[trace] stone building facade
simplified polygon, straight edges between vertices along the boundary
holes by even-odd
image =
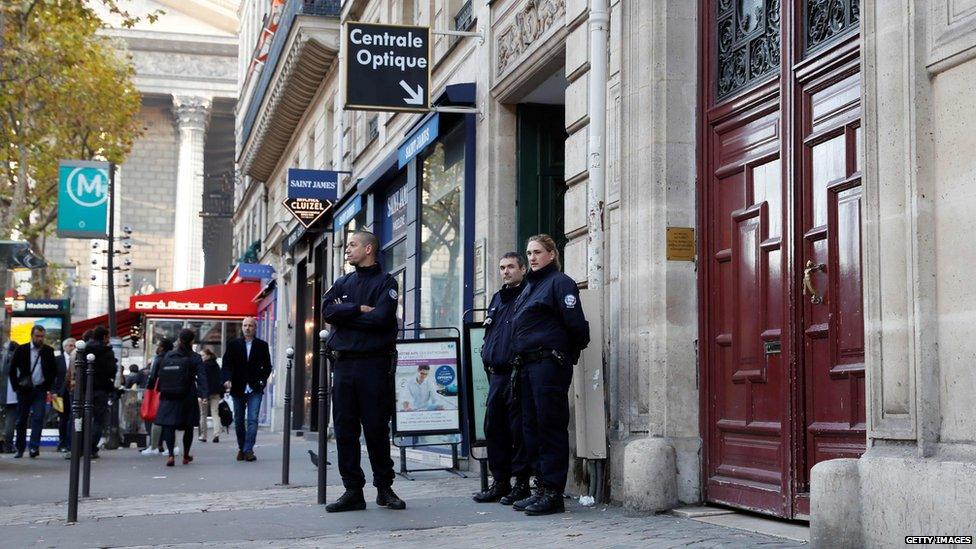
[[[94,7],[111,27],[102,32],[118,40],[119,46],[130,55],[136,71],[135,83],[142,96],[142,107],[138,115],[143,131],[125,162],[118,168],[116,182],[120,198],[116,218],[117,235],[125,227],[132,228],[130,284],[117,277],[117,308],[125,308],[132,293],[177,290],[222,282],[231,267],[231,231],[229,206],[233,182],[233,124],[237,87],[236,72],[237,42],[236,2],[186,2],[145,0],[126,8],[136,15],[162,10],[164,14],[154,23],[142,22],[130,29],[121,28],[118,19],[98,3]],[[45,253],[53,263],[65,265],[73,304],[72,317],[78,320],[106,313],[103,241],[93,250],[94,241],[50,238]]]
[[[315,429],[317,298],[340,272],[344,231],[365,226],[381,235],[384,266],[401,280],[403,327],[462,325],[465,310],[482,306],[495,288],[494,257],[523,246],[527,235],[550,231],[561,240],[565,271],[579,283],[593,332],[572,392],[575,465],[571,492],[604,480],[610,499],[644,512],[709,501],[811,523],[816,544],[882,546],[922,531],[972,532],[976,513],[964,487],[976,481],[973,429],[968,416],[976,376],[965,366],[975,350],[966,333],[969,244],[964,235],[968,160],[956,153],[974,111],[968,103],[976,12],[956,1],[897,2],[897,9],[879,1],[677,0],[607,2],[607,21],[597,0],[497,0],[493,2],[357,0],[345,2],[285,2],[279,53],[243,86],[237,119],[240,184],[235,191],[235,243],[238,253],[259,240],[261,260],[277,269],[274,331],[280,364],[288,344],[297,349],[295,423]],[[473,35],[433,34],[431,96],[436,109],[428,115],[344,110],[340,24],[346,21],[417,25]],[[321,225],[304,231],[281,207],[288,167],[341,170],[340,200]],[[437,127],[437,136],[414,158],[396,159],[420,127]],[[695,229],[694,258],[681,261],[669,230]],[[400,191],[407,201],[406,235],[386,232],[398,213]],[[242,5],[242,28],[268,12]],[[432,222],[444,210],[457,218],[448,231]],[[242,36],[242,52],[253,50],[254,36]],[[606,120],[597,132],[590,120]]]

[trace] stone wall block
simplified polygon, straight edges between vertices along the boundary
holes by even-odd
[[[628,442],[622,447],[622,497],[625,509],[638,512],[659,512],[671,509],[678,505],[677,490],[677,466],[674,448],[662,438],[648,437],[635,439]]]

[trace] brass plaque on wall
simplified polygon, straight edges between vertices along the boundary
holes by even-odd
[[[666,233],[667,251],[666,249],[667,260],[680,261],[695,261],[696,250],[694,229],[685,227],[668,227]]]

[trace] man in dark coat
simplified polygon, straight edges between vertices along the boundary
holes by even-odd
[[[256,438],[259,412],[267,380],[272,371],[272,366],[268,343],[256,337],[256,320],[250,316],[243,320],[242,327],[243,336],[227,342],[222,361],[222,375],[225,387],[233,397],[235,427],[239,450],[237,456],[237,461],[255,461],[254,447]]]
[[[93,447],[91,456],[94,460],[98,458],[98,442],[102,435],[109,408],[109,401],[116,389],[115,380],[118,373],[118,363],[110,343],[108,328],[99,326],[92,330],[91,338],[86,347],[85,354],[95,354],[93,385],[93,398],[92,435],[91,439]]]
[[[70,427],[71,403],[71,389],[73,380],[69,379],[73,370],[71,362],[74,355],[76,341],[73,337],[62,341],[62,353],[57,358],[57,378],[53,392],[62,397],[63,410],[59,415],[59,439],[58,450],[64,452],[70,451],[71,433]]]
[[[34,325],[31,331],[31,341],[18,347],[13,356],[10,376],[10,380],[18,399],[18,419],[16,429],[16,458],[21,458],[28,445],[26,438],[28,419],[31,419],[31,431],[29,456],[33,459],[39,455],[40,440],[46,408],[47,395],[53,386],[58,372],[53,348],[44,343],[45,329],[42,325]]]

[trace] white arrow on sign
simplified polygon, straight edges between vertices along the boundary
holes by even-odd
[[[402,79],[399,83],[409,96],[404,98],[403,99],[405,103],[413,105],[423,105],[423,88],[418,84],[415,91],[411,89],[409,85]]]

